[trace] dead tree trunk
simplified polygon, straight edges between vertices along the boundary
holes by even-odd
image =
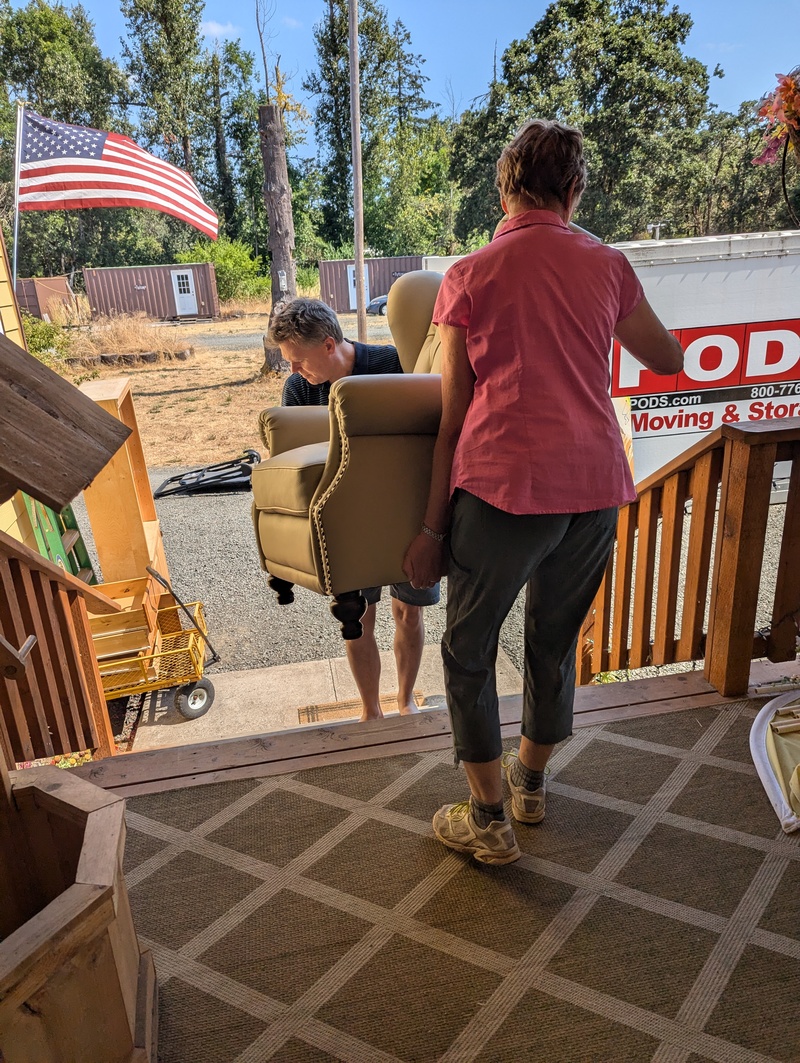
[[[294,252],[294,229],[292,211],[291,189],[289,184],[282,119],[279,106],[274,104],[259,106],[259,131],[264,173],[263,195],[269,221],[269,246],[271,261],[271,287],[272,301],[270,321],[280,303],[297,297]],[[285,367],[279,348],[269,348],[265,339],[265,360],[261,370],[262,375]]]

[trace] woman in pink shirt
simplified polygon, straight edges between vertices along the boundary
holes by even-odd
[[[636,498],[609,392],[609,352],[612,336],[652,371],[672,375],[682,368],[682,349],[655,316],[627,259],[618,251],[568,226],[587,182],[580,132],[555,122],[536,120],[525,125],[499,158],[496,178],[506,219],[491,244],[457,262],[444,277],[434,312],[442,343],[443,413],[435,451],[430,495],[422,530],[409,548],[405,566],[414,587],[429,586],[448,572],[448,622],[442,648],[456,757],[465,764],[471,800],[443,806],[433,818],[434,833],[447,845],[492,865],[518,860],[520,851],[503,809],[502,774],[508,779],[513,817],[520,823],[539,823],[545,814],[545,767],[555,744],[571,735],[577,635],[602,578],[613,545],[618,506]],[[494,669],[500,628],[522,587],[526,587],[524,715],[520,750],[503,756]]]

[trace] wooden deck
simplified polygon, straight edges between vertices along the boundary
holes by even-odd
[[[74,774],[121,795],[130,796],[241,778],[265,777],[323,765],[370,759],[394,754],[448,748],[452,741],[449,717],[445,709],[432,709],[411,717],[393,717],[368,723],[346,722],[236,738],[217,742],[162,748],[95,761],[72,770]],[[724,697],[698,671],[576,689],[575,727],[582,727],[624,719],[696,709],[737,701],[739,697]],[[798,673],[798,666],[758,661],[751,666],[750,690]],[[522,706],[521,695],[500,698],[501,722],[505,737],[518,733]]]

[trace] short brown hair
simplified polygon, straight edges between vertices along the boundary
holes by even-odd
[[[276,310],[269,329],[268,342],[276,347],[285,342],[292,342],[305,347],[323,343],[326,338],[331,337],[338,343],[343,340],[343,333],[337,317],[333,310],[319,299],[298,298],[282,304]]]
[[[587,171],[583,153],[583,136],[578,130],[554,121],[534,119],[522,126],[511,143],[503,150],[497,164],[496,184],[502,196],[514,195],[526,197],[537,208],[554,198],[566,206],[569,189],[577,178],[576,190],[580,195],[586,187]]]

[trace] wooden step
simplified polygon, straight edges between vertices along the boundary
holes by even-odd
[[[88,584],[94,576],[94,573],[92,569],[88,567],[80,569],[77,574],[77,578]]]
[[[80,532],[77,528],[69,528],[64,531],[62,535],[62,541],[65,549],[68,553],[71,552],[75,545],[81,537]]]

